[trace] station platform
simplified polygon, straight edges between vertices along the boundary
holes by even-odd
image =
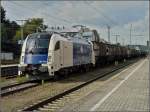
[[[71,103],[71,102],[60,109],[58,110],[61,111],[66,111],[64,112],[71,111],[142,111],[140,112],[150,111],[149,104],[150,106],[149,99],[150,101],[149,94],[149,63],[148,59],[142,59],[118,73],[117,73],[110,78],[109,78],[105,80],[99,80],[94,83],[89,85],[92,88],[88,94],[83,97],[79,98],[76,102]]]
[[[10,64],[6,65],[1,65],[1,68],[10,67],[16,67],[20,64]]]

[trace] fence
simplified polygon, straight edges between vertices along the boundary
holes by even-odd
[[[13,53],[1,53],[1,60],[13,60]]]

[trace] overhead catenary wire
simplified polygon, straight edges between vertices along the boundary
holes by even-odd
[[[25,5],[17,3],[13,1],[14,2],[9,2],[12,3],[21,7],[27,8]],[[31,9],[30,10],[30,13],[32,13],[32,15],[35,15],[35,12],[32,12],[36,9],[32,8],[29,8],[29,6],[27,10]],[[56,19],[52,19],[52,21],[57,22],[59,21],[55,18]],[[50,16],[50,17],[47,15],[49,18],[53,18],[53,16]],[[25,12],[27,11],[23,10],[21,10]],[[31,12],[31,10],[32,10],[32,11]]]
[[[107,25],[108,33],[108,42],[110,42],[110,34],[111,36],[110,31],[110,27],[111,29],[110,25],[120,25],[115,21],[111,19],[111,18],[106,15],[101,11],[92,5],[85,1],[84,3],[85,3],[95,11],[97,12],[95,13],[97,13],[101,15],[102,15],[102,16],[106,22],[106,24],[104,25]],[[106,20],[107,20],[108,21],[106,21]]]
[[[70,16],[66,17],[70,19],[68,20],[72,20],[70,22],[76,21],[75,22],[79,23],[79,20],[73,18],[73,17]],[[63,14],[62,11],[62,9],[61,11],[58,7],[55,11],[56,11],[61,14],[62,15]],[[44,4],[47,8],[49,5],[47,3],[43,2],[43,6]],[[60,12],[61,12],[62,13],[60,13]],[[61,17],[62,17],[62,16],[61,15]],[[64,18],[63,17],[63,19],[64,19]],[[65,17],[65,19],[66,19],[66,18]]]
[[[58,18],[53,15],[48,14],[50,13],[45,13],[44,11],[44,14],[50,18],[52,18],[52,21],[55,21],[57,24],[58,20],[66,23],[72,23],[72,22],[66,19]],[[27,8],[26,7],[26,6],[22,4],[20,4],[16,2],[13,1],[9,3],[12,3],[21,7]],[[27,7],[29,8],[27,10],[31,9],[30,10],[31,14],[33,10],[34,11],[35,9]],[[34,14],[35,14],[36,13],[34,13]],[[48,18],[47,17],[47,19],[48,19]],[[31,10],[32,10],[32,11],[31,11]]]
[[[52,21],[56,21],[57,24],[58,20],[68,24],[69,23],[70,24],[71,23],[72,25],[72,19],[71,21],[65,18],[66,19],[62,18],[59,18],[51,14],[46,12],[47,11],[42,12],[49,18],[46,19],[51,18],[52,18]],[[85,2],[85,3],[97,12],[99,13],[106,19],[113,23],[115,23],[101,11],[100,11],[95,7],[90,4],[87,3],[89,2]],[[36,14],[33,12],[34,8],[28,7],[28,8],[24,5],[14,1],[10,2],[11,3],[17,5],[21,7],[25,7],[28,11],[30,8],[30,13],[32,13]],[[45,6],[49,6],[48,5],[44,3]],[[23,10],[24,12],[26,11],[24,10]],[[71,16],[70,18],[72,18]],[[108,23],[107,22],[107,24],[108,24]]]
[[[85,3],[99,14],[103,16],[103,18],[107,19],[106,25],[107,24],[108,26],[108,22],[114,25],[119,25],[119,23],[113,20],[109,17],[106,15],[101,11],[92,5],[85,1]]]
[[[116,37],[116,45],[118,42],[118,37],[120,37],[120,35],[119,34],[113,34],[115,35],[111,35]]]

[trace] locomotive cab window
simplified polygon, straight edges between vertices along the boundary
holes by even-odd
[[[60,41],[57,41],[55,45],[55,51],[59,49],[60,47]]]

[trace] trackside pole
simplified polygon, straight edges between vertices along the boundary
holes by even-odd
[[[44,84],[44,80],[42,80],[41,82],[42,86]]]
[[[124,59],[124,62],[126,62],[126,59]]]
[[[118,65],[118,61],[115,61],[115,66],[117,66]]]

